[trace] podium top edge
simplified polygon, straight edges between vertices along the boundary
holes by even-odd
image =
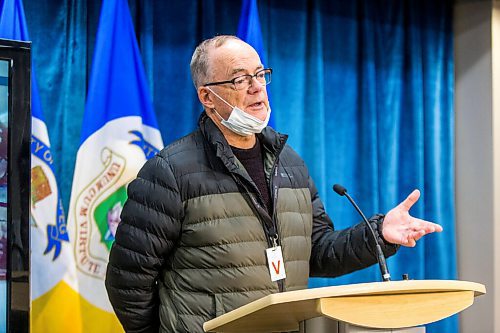
[[[262,298],[262,300],[269,298],[270,304],[289,301],[291,299],[298,300],[329,297],[352,296],[403,293],[421,293],[442,292],[465,291],[474,291],[476,297],[486,293],[486,289],[484,285],[479,283],[466,281],[452,280],[404,280],[400,281],[377,282],[342,285],[308,289],[272,294]]]
[[[413,293],[436,292],[469,291],[474,291],[476,297],[486,293],[486,289],[484,285],[479,283],[467,281],[453,280],[402,280],[400,281],[377,282],[343,285],[308,289],[293,291],[288,293],[302,293],[308,291],[313,291],[318,294],[318,298],[327,297],[365,295],[384,293]],[[267,295],[266,297],[272,298],[274,296],[280,297],[286,293]]]
[[[405,280],[401,281],[377,282],[333,286],[300,290],[271,294],[243,306],[204,323],[204,329],[207,331],[223,322],[229,322],[243,316],[253,312],[259,311],[269,306],[284,303],[306,301],[312,301],[325,298],[356,296],[403,294],[437,293],[467,291],[473,291],[475,297],[482,295],[486,293],[486,289],[484,285],[479,283],[466,281],[452,280]]]

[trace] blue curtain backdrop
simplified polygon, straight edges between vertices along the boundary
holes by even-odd
[[[350,205],[330,189],[335,182],[345,185],[366,213],[386,212],[417,187],[422,191],[422,198],[412,210],[414,215],[441,223],[445,230],[442,234],[425,237],[415,249],[403,249],[388,262],[394,279],[399,279],[402,273],[408,273],[412,279],[456,279],[456,262],[454,216],[453,77],[452,0],[363,1],[321,0],[260,0],[258,4],[268,64],[274,71],[271,89],[276,127],[279,131],[290,134],[289,142],[307,162],[327,209],[337,228],[344,228],[360,220]],[[85,102],[85,97],[101,1],[24,0],[27,23],[33,42],[33,53],[43,107],[45,111],[64,202],[67,209]],[[190,79],[189,64],[193,49],[202,39],[219,34],[236,34],[242,2],[231,0],[202,0],[168,1],[129,0],[131,10],[151,90],[159,126],[165,143],[185,135],[194,128],[201,109]],[[312,279],[311,285],[316,286],[381,280],[377,268],[373,267],[338,279]],[[457,332],[457,320],[453,318],[428,328],[429,332]]]

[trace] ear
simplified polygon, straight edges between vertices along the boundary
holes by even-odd
[[[213,101],[213,95],[209,93],[211,92],[205,87],[201,86],[202,87],[198,87],[197,91],[198,97],[201,103],[205,108],[212,109],[215,107]]]

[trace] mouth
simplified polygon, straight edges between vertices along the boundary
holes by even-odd
[[[261,101],[254,103],[249,105],[248,107],[254,109],[259,109],[263,107],[265,107],[265,103]]]

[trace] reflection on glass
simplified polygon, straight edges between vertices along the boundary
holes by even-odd
[[[8,110],[8,78],[9,62],[4,60],[0,60],[0,333],[6,332],[7,310],[7,286],[6,282],[7,264],[7,160],[7,148]]]

